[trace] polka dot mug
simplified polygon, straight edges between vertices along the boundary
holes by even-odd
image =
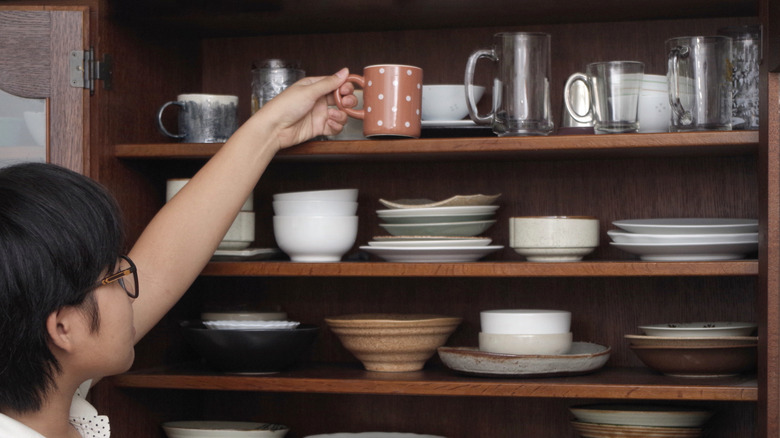
[[[390,64],[368,66],[364,68],[363,76],[351,74],[346,81],[354,83],[363,89],[364,104],[363,109],[359,110],[343,107],[338,91],[334,92],[337,106],[351,117],[363,120],[363,129],[365,137],[389,136],[419,138],[421,130],[421,110],[423,75],[423,69],[414,66]]]

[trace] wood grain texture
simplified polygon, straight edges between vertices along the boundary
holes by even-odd
[[[49,13],[39,10],[33,10],[13,11],[0,9],[0,69],[3,73],[0,77],[0,88],[12,94],[27,98],[44,98],[49,97],[51,84],[51,17]]]

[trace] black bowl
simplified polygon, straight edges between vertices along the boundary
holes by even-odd
[[[277,372],[290,367],[302,359],[310,350],[317,336],[319,330],[318,326],[302,324],[294,329],[252,330],[233,330],[209,329],[198,321],[183,321],[181,325],[185,339],[200,355],[212,367],[224,372],[239,373],[262,373]]]

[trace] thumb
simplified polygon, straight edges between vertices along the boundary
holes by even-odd
[[[339,88],[345,81],[349,73],[348,68],[343,68],[332,75],[323,77],[322,79],[311,84],[310,85],[312,92],[313,92],[320,96],[328,94]]]

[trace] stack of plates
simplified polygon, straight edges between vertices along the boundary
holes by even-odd
[[[442,201],[434,201],[426,199],[415,199],[391,201],[379,199],[388,209],[377,210],[377,215],[383,221],[379,225],[391,235],[376,237],[360,249],[392,262],[419,262],[454,263],[475,261],[504,247],[499,245],[490,245],[491,239],[478,236],[484,232],[497,221],[493,218],[499,206],[489,205],[501,195],[458,195]]]
[[[614,437],[629,438],[649,438],[659,437],[678,438],[699,437],[703,435],[702,427],[712,415],[710,411],[702,409],[651,405],[608,404],[602,405],[576,406],[569,408],[577,420],[572,422],[575,429],[581,436],[591,438],[610,438]]]
[[[715,261],[740,259],[758,250],[758,221],[753,219],[701,218],[671,219],[643,219],[614,221],[613,223],[620,230],[609,230],[608,234],[612,240],[611,245],[630,253],[639,255],[641,260],[650,261]]]
[[[639,326],[645,335],[625,335],[626,339],[630,342],[630,347],[645,365],[667,375],[683,377],[713,377],[732,376],[752,369],[756,366],[758,337],[752,336],[757,327],[756,323],[744,322],[699,322],[691,323],[658,324]]]

